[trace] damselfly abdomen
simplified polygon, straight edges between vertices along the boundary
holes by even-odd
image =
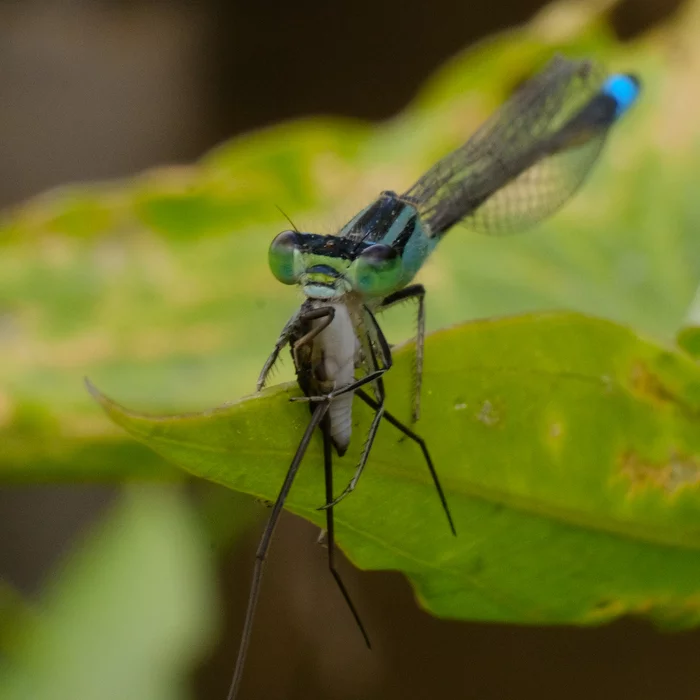
[[[445,233],[459,223],[491,235],[524,228],[555,212],[581,185],[601,150],[610,128],[636,100],[640,87],[635,76],[619,74],[609,76],[590,61],[571,61],[557,56],[538,76],[525,83],[463,146],[441,160],[403,194],[385,191],[334,236],[284,230],[270,244],[269,263],[274,276],[284,284],[300,286],[307,299],[285,326],[260,374],[257,389],[261,389],[281,350],[289,343],[300,387],[311,409],[311,418],[287,474],[258,547],[255,570],[236,669],[228,697],[232,700],[237,693],[249,644],[264,562],[276,524],[314,430],[319,428],[323,436],[326,495],[325,505],[329,567],[369,647],[369,639],[335,567],[333,507],[355,488],[367,461],[379,426],[383,418],[416,443],[422,451],[452,533],[456,530],[441,486],[423,439],[385,410],[384,374],[392,365],[391,350],[374,315],[397,303],[409,300],[417,301],[416,369],[413,390],[413,420],[419,416],[425,322],[423,285],[410,283]],[[333,497],[332,450],[342,457],[350,442],[353,397],[357,396],[375,412],[354,477],[338,497]]]

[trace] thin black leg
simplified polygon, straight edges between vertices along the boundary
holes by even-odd
[[[284,504],[314,431],[319,425],[329,409],[329,403],[322,403],[316,407],[291,463],[285,479],[271,512],[256,552],[256,558],[244,625],[234,673],[226,700],[232,700],[236,697],[242,677],[246,657],[250,643],[255,613],[259,595],[265,561],[274,531]]]
[[[384,410],[383,416],[386,420],[414,442],[417,443],[422,451],[446,516],[453,535],[456,535],[456,531],[449,507],[431,458],[424,440],[412,430],[406,426],[389,412]],[[380,403],[370,397],[367,393],[360,389],[355,393],[358,397],[374,410],[378,410]]]
[[[324,448],[324,465],[326,500],[327,504],[326,515],[326,521],[328,556],[328,563],[330,571],[364,639],[366,646],[371,649],[371,644],[366,630],[335,565],[334,515],[332,504],[333,494],[332,453],[332,442],[330,434],[330,429],[327,418],[321,426]]]
[[[336,390],[324,395],[291,397],[288,401],[295,402],[304,402],[319,403],[331,400],[334,398],[350,392],[354,392],[366,384],[373,382],[381,378],[388,368],[383,368],[372,372],[361,378]]]
[[[414,284],[386,297],[382,302],[380,309],[385,310],[397,303],[409,300],[416,300],[418,305],[417,314],[416,345],[414,360],[414,381],[412,391],[412,421],[416,422],[420,416],[420,403],[424,358],[425,330],[425,306],[424,301],[426,292],[424,286],[420,284]]]

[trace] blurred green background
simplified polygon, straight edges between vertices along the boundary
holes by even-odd
[[[83,374],[129,406],[165,412],[206,409],[250,392],[266,352],[299,299],[266,271],[266,250],[272,236],[286,225],[279,206],[304,230],[333,231],[381,189],[405,187],[439,156],[462,141],[522,81],[557,51],[593,57],[643,76],[643,102],[615,133],[590,183],[560,215],[527,236],[492,240],[461,231],[453,232],[420,277],[429,289],[429,329],[480,316],[566,307],[613,319],[670,342],[686,314],[700,276],[699,155],[700,3],[565,3],[541,9],[536,2],[398,4],[390,1],[346,5],[202,3],[195,9],[185,3],[7,3],[0,6],[5,65],[0,198],[7,211],[0,228],[0,570],[4,584],[0,592],[0,698],[223,698],[232,671],[257,526],[266,511],[250,500],[207,484],[193,483],[110,425],[82,388]],[[440,622],[419,611],[400,575],[342,569],[377,647],[367,653],[329,579],[314,528],[286,515],[275,539],[242,698],[431,697],[449,693],[467,697],[697,697],[698,632],[664,636],[645,623],[625,621],[594,630],[520,628]],[[65,187],[22,201],[55,184],[130,175],[150,166],[160,167],[120,182]],[[400,312],[385,321],[392,341],[410,335],[410,320]],[[299,120],[243,135],[208,151],[225,138],[293,116]]]

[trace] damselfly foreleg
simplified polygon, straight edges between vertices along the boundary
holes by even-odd
[[[285,325],[276,342],[273,350],[264,364],[257,381],[256,388],[260,392],[265,385],[269,374],[276,362],[282,349],[288,344],[295,328],[300,321],[300,313],[298,310],[288,321]]]
[[[335,313],[333,307],[321,307],[312,310],[296,313],[285,325],[276,342],[273,350],[267,359],[260,373],[256,387],[258,392],[264,387],[271,370],[277,361],[281,351],[293,338],[297,329],[312,320],[323,319],[322,323],[294,343],[293,356],[297,371],[299,367],[297,352],[294,348],[307,344],[331,323]]]
[[[368,635],[357,610],[354,605],[336,567],[335,560],[334,513],[332,506],[333,492],[332,453],[332,440],[327,416],[321,425],[321,431],[323,435],[324,455],[324,465],[326,500],[328,507],[326,511],[326,539],[328,551],[328,565],[331,573],[364,638],[367,647],[372,648]]]
[[[398,303],[409,300],[417,300],[417,316],[416,342],[413,368],[414,372],[412,392],[412,421],[416,422],[420,416],[420,405],[424,358],[425,324],[425,308],[424,301],[426,292],[423,284],[413,284],[386,297],[380,307],[381,312]]]
[[[252,582],[239,650],[233,677],[228,694],[227,700],[234,700],[241,682],[245,659],[249,648],[253,625],[254,616],[257,605],[265,562],[273,534],[283,507],[314,431],[318,427],[328,411],[329,403],[323,403],[315,407],[311,418],[297,449],[270,515],[257,549]]]

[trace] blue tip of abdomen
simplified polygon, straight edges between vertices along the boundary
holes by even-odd
[[[640,82],[635,76],[626,74],[613,74],[605,82],[602,88],[602,92],[615,100],[617,106],[615,113],[615,118],[619,117],[627,111],[635,102],[640,92]]]

